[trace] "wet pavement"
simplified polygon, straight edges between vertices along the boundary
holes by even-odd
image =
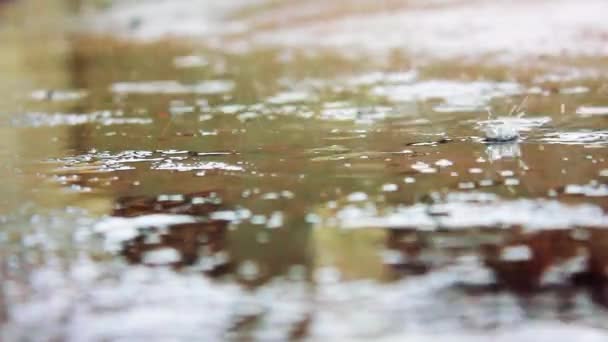
[[[1,27],[0,36],[10,44],[1,47],[0,69],[8,75],[0,84],[0,176],[0,281],[0,338],[9,341],[220,340],[434,340],[565,341],[603,341],[608,333],[607,297],[608,235],[608,67],[601,53],[573,55],[532,50],[488,60],[483,49],[466,58],[454,58],[454,48],[442,58],[419,57],[433,42],[421,45],[421,52],[373,46],[373,53],[315,44],[289,30],[303,30],[305,36],[325,25],[345,36],[343,20],[372,20],[360,11],[373,11],[368,1],[353,1],[353,8],[336,6],[332,19],[318,15],[318,2],[309,0],[310,13],[297,5],[248,3],[248,7],[219,6],[203,28],[186,24],[199,17],[184,14],[188,0],[169,7],[184,24],[175,31],[163,31],[163,22],[148,30],[159,10],[83,9],[80,15],[58,5],[39,28],[18,19]],[[110,35],[94,32],[110,19],[131,24]],[[0,15],[34,16],[26,6],[0,7]],[[274,13],[308,13],[275,28]],[[449,13],[451,1],[424,10]],[[404,12],[422,10],[396,2],[387,4]],[[272,38],[287,35],[302,43],[301,47]],[[554,11],[570,8],[570,1],[558,1]],[[222,32],[213,21],[232,23]],[[602,5],[591,1],[587,11]]]

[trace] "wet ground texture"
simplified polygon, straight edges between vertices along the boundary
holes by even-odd
[[[319,11],[316,0],[293,4],[287,1],[219,10],[230,24],[220,34],[213,25],[193,29],[201,36],[177,39],[189,33],[188,15],[171,38],[158,36],[163,24],[151,25],[146,16],[117,17],[116,32],[102,34],[77,20],[94,16],[94,27],[119,10],[106,4],[90,4],[77,15],[74,8],[48,9],[48,19],[35,28],[20,20],[7,21],[0,34],[9,43],[1,48],[0,67],[8,76],[1,82],[0,117],[0,313],[1,339],[20,341],[209,340],[354,340],[439,340],[559,341],[564,340],[603,341],[608,333],[608,63],[593,43],[607,39],[605,31],[588,29],[580,44],[594,54],[556,52],[550,43],[545,50],[498,54],[492,49],[510,49],[499,44],[458,57],[459,50],[440,41],[416,45],[417,39],[406,40],[412,49],[391,46],[351,47],[345,36],[344,26],[355,27],[389,11],[435,11],[452,15],[469,5],[446,1],[431,6],[389,0],[382,8],[363,0]],[[30,7],[0,2],[0,16],[32,17]],[[330,42],[306,40],[322,31]],[[299,37],[302,46],[283,41],[284,37]]]

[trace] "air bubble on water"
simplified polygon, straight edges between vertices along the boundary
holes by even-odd
[[[283,213],[279,211],[274,211],[270,216],[266,224],[267,228],[274,229],[282,227],[284,223],[284,215]]]
[[[281,196],[286,199],[292,199],[296,196],[295,195],[292,191],[287,190],[283,190],[282,192],[281,190]]]
[[[207,66],[209,64],[208,60],[201,56],[193,55],[188,55],[186,56],[178,56],[173,59],[173,64],[176,68],[180,69],[195,68],[199,68]]]
[[[507,178],[504,180],[504,184],[507,186],[516,186],[520,184],[520,183],[519,179],[515,178]]]
[[[366,193],[362,192],[355,192],[348,195],[347,200],[350,202],[360,202],[365,201],[368,199],[368,195]]]
[[[436,165],[440,167],[448,167],[453,165],[453,162],[449,160],[445,159],[441,159],[437,161],[436,160],[435,165]]]
[[[458,188],[461,189],[465,190],[470,189],[474,189],[476,187],[474,182],[461,182],[459,183],[458,184]]]
[[[203,130],[199,130],[199,135],[204,137],[205,136],[216,136],[218,135],[218,131],[217,130],[209,131]]]
[[[260,214],[256,214],[251,217],[250,222],[255,225],[261,225],[266,224],[267,220],[266,216]]]
[[[421,173],[436,173],[438,169],[431,167],[429,164],[419,161],[414,164],[411,165],[411,168]]]
[[[494,185],[494,181],[491,179],[486,179],[479,181],[479,185],[483,187],[485,187]]]
[[[382,187],[382,191],[387,192],[394,192],[398,190],[398,185],[396,184],[390,183],[388,184],[384,184]]]
[[[305,221],[310,224],[317,224],[321,222],[322,222],[322,218],[318,215],[313,213],[308,213],[305,217]]]
[[[260,268],[257,262],[256,262],[252,260],[246,260],[241,263],[238,268],[238,272],[239,276],[245,280],[249,281],[253,281],[257,279],[260,275]]]
[[[503,170],[498,173],[503,177],[512,177],[514,174],[515,173],[511,170]]]
[[[174,201],[179,202],[184,200],[184,196],[181,194],[172,194],[174,195],[167,194],[163,194],[158,196],[157,197],[157,201],[161,202],[168,201]]]
[[[275,192],[269,192],[271,193],[266,193],[261,196],[261,199],[264,200],[275,200],[279,199],[279,194]]]

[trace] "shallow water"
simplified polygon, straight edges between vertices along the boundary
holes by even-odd
[[[219,339],[223,338],[272,340],[295,339],[452,339],[483,340],[491,334],[503,341],[580,338],[598,342],[606,336],[606,285],[608,209],[608,161],[607,71],[599,67],[589,76],[574,61],[565,59],[528,66],[428,61],[424,64],[330,51],[263,47],[234,52],[177,40],[143,43],[90,34],[65,35],[61,29],[46,36],[28,31],[1,31],[12,44],[1,49],[28,57],[20,59],[5,58],[4,69],[14,71],[4,82],[0,111],[2,196],[0,203],[0,319],[6,340],[41,340],[44,335],[59,340]],[[490,125],[507,125],[518,137],[504,142],[491,142],[485,138]],[[26,37],[32,45],[47,43],[43,52],[17,43]]]

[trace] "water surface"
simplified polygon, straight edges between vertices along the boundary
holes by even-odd
[[[397,54],[390,59],[319,48],[315,50],[261,46],[238,52],[180,40],[144,43],[93,34],[15,30],[1,31],[13,44],[2,49],[25,58],[2,57],[2,68],[13,73],[1,82],[4,95],[0,109],[2,191],[0,225],[0,316],[7,340],[38,340],[42,335],[61,340],[175,339],[179,340],[231,338],[268,340],[303,339],[412,338],[418,340],[451,336],[481,340],[490,333],[509,341],[511,328],[519,330],[516,340],[543,337],[583,336],[599,341],[606,333],[606,286],[608,207],[608,124],[606,68],[577,59],[542,59],[528,67],[439,60],[420,64]],[[517,132],[518,138],[505,142],[486,141],[487,126],[506,123]],[[596,73],[576,73],[580,64],[594,65]]]

